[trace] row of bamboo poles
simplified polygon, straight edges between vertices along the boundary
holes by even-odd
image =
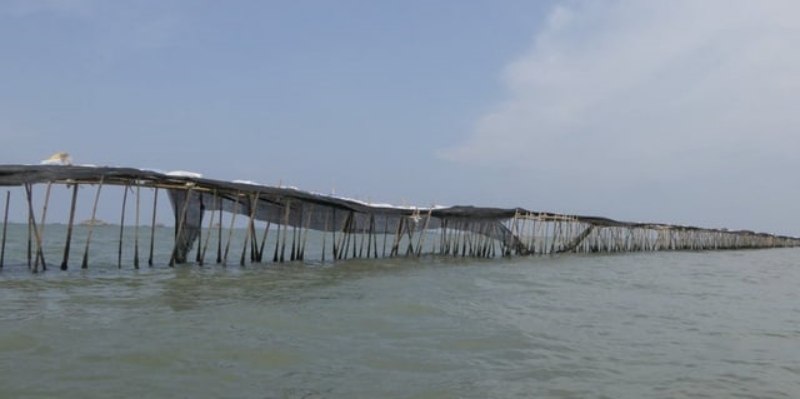
[[[48,269],[48,262],[45,258],[45,230],[47,226],[46,219],[50,205],[50,199],[53,185],[62,183],[47,182],[46,186],[43,206],[38,221],[34,207],[32,183],[23,185],[27,207],[27,264],[29,269],[34,272]],[[134,190],[136,199],[135,208],[135,232],[134,236],[135,250],[132,262],[135,268],[139,269],[140,261],[140,226],[140,209],[141,187],[137,186],[133,187],[126,185],[124,189],[122,203],[122,212],[120,213],[118,257],[118,266],[122,266],[122,250],[125,227],[126,205],[129,191]],[[71,197],[65,241],[63,247],[63,254],[60,258],[60,270],[68,270],[73,239],[78,191],[80,184],[73,183],[66,186],[71,190]],[[95,227],[96,214],[103,184],[102,179],[96,188],[88,231],[85,242],[81,264],[82,269],[88,268],[90,250],[90,246]],[[0,269],[4,268],[9,221],[9,213],[11,201],[11,191],[6,191],[3,219],[2,235],[0,239]],[[154,264],[154,256],[156,217],[158,206],[158,188],[154,188],[152,222],[149,227],[150,231],[149,253],[147,264],[151,266]]]
[[[23,184],[27,214],[27,264],[32,272],[46,270],[53,261],[63,270],[69,269],[79,187],[94,186],[90,220],[83,244],[80,268],[88,267],[98,204],[104,186],[112,185],[123,188],[119,219],[116,255],[117,268],[123,266],[123,247],[129,248],[131,243],[125,244],[126,217],[131,211],[128,196],[133,194],[133,243],[131,265],[137,269],[144,263],[154,266],[159,192],[168,191],[175,219],[174,240],[167,265],[189,262],[189,252],[194,251],[194,262],[199,265],[210,263],[224,265],[269,262],[303,261],[313,251],[321,262],[354,259],[433,255],[484,258],[505,256],[681,250],[708,250],[800,246],[799,239],[762,234],[648,224],[599,223],[595,220],[573,216],[518,211],[510,218],[500,218],[436,215],[433,209],[392,212],[377,207],[374,212],[357,211],[319,202],[304,201],[296,198],[263,198],[259,192],[229,191],[192,186],[156,185],[133,180],[105,183],[102,178],[97,182],[45,182],[41,211],[34,205],[32,184]],[[54,185],[65,185],[71,190],[66,236],[57,260],[45,258],[45,233],[51,190]],[[11,190],[5,194],[2,235],[0,243],[0,268],[4,267]],[[151,215],[142,213],[143,192],[152,192]],[[235,240],[234,234],[243,230],[244,238]],[[142,225],[142,218],[150,221],[149,226]],[[309,242],[317,247],[308,251]]]
[[[537,254],[542,255],[564,253],[631,252],[676,250],[684,251],[689,250],[755,249],[760,248],[791,247],[798,246],[798,239],[743,231],[732,232],[724,230],[650,224],[629,224],[603,225],[590,223],[576,216],[572,216],[525,213],[519,213],[508,223],[511,234],[519,240],[518,245],[507,248],[514,254]]]

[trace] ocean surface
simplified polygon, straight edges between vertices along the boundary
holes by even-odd
[[[800,398],[800,249],[629,254],[605,254],[483,260],[440,258],[365,260],[272,264],[167,266],[163,255],[171,252],[170,228],[154,242],[161,262],[135,271],[130,247],[126,245],[122,267],[118,270],[118,229],[108,227],[94,231],[88,270],[79,269],[85,238],[75,239],[69,271],[59,271],[60,245],[46,251],[49,270],[34,275],[27,269],[24,240],[10,238],[0,279],[0,398]],[[47,227],[45,235],[63,236],[63,226]],[[147,259],[147,238],[140,245]]]

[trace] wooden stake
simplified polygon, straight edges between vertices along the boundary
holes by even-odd
[[[276,235],[275,244],[273,256],[273,263],[277,263],[279,259],[279,249],[281,238],[281,233],[282,227],[279,221],[275,223],[277,224]],[[279,220],[281,219],[276,219]]]
[[[136,198],[135,221],[135,236],[134,257],[133,261],[135,269],[139,269],[139,237],[140,215],[140,186],[138,183],[136,186]]]
[[[227,261],[229,250],[231,244],[233,232],[234,224],[237,215],[239,211],[240,203],[239,198],[241,193],[237,191],[236,196],[236,200],[232,217],[229,226],[228,236],[222,260],[223,267],[227,265]]]
[[[347,251],[349,242],[348,240],[349,236],[349,229],[351,221],[352,213],[353,212],[349,212],[346,217],[342,229],[342,233],[340,238],[338,247],[339,251],[338,258],[336,259],[341,259],[346,258]]]
[[[254,219],[258,204],[257,203],[260,193],[257,192],[255,195],[250,198],[250,216],[247,228],[240,259],[240,266],[244,266],[245,264],[246,249],[250,243],[250,239],[254,224]]]
[[[421,254],[423,245],[424,245],[426,234],[429,224],[432,213],[432,208],[430,208],[426,217],[426,221],[425,222],[419,238],[417,248],[416,255],[418,258]]]
[[[332,230],[332,248],[333,260],[335,261],[337,258],[337,251],[336,230],[336,210],[334,207],[332,211],[333,215],[332,222],[333,227]]]
[[[351,211],[352,218],[351,216],[351,227],[349,230],[350,232],[348,238],[348,243],[352,236],[352,257],[353,259],[357,258],[357,253],[356,251],[357,247],[357,243],[355,235],[357,232],[357,221],[356,219],[357,215]]]
[[[308,234],[310,227],[312,217],[314,210],[314,206],[315,205],[311,204],[310,209],[308,213],[305,230],[304,229],[303,235],[299,258],[300,260],[304,260],[304,257],[307,240]]]
[[[158,198],[158,186],[154,190],[154,197],[152,217],[151,224],[151,230],[149,250],[148,266],[153,267],[153,261],[154,243],[155,235],[156,221]]]
[[[219,219],[217,224],[218,232],[217,252],[216,263],[219,264],[222,262],[222,233],[223,211],[223,207],[222,203],[224,199],[220,198],[219,209]]]
[[[35,264],[33,268],[33,273],[38,273],[39,256],[41,249],[41,236],[40,236],[36,226],[35,217],[33,212],[32,197],[32,189],[31,184],[26,184],[25,187],[28,202],[29,218],[31,229],[33,233],[34,238],[36,242],[37,249],[36,251],[37,257]],[[42,257],[42,263],[46,271],[46,268],[43,256]]]
[[[368,225],[369,224],[364,224],[364,225],[361,230],[361,236],[358,253],[358,258],[363,258],[364,243],[365,241]],[[369,251],[367,251],[367,257],[369,257]]]
[[[462,224],[463,228],[459,234],[461,243],[461,257],[465,257],[467,253],[467,238],[469,233],[470,243],[470,253],[472,250],[471,229],[472,227],[470,223],[465,220]]]
[[[8,190],[6,194],[5,208],[3,225],[2,238],[0,245],[0,269],[2,269],[4,264],[4,256],[6,244],[7,232],[8,218],[10,199],[10,190]]]
[[[70,213],[68,223],[66,240],[63,258],[60,266],[61,270],[68,270],[68,260],[70,251],[72,234],[73,230],[76,204],[78,189],[78,183],[73,184],[73,189],[70,208]]]
[[[43,207],[41,221],[39,225],[38,233],[41,241],[39,244],[36,255],[35,262],[37,266],[41,258],[43,270],[47,270],[44,260],[43,249],[44,233],[46,225],[46,218],[51,190],[52,182],[48,182],[46,189],[45,201]]]
[[[445,218],[440,218],[440,225],[438,230],[439,234],[439,250],[437,254],[442,255],[446,254],[448,242],[448,226],[449,220]]]
[[[296,244],[297,240],[298,232],[297,226],[293,225],[292,228],[292,243],[290,251],[290,261],[292,261],[296,260],[296,248],[297,250]],[[302,223],[302,206],[299,219],[300,223]]]
[[[250,246],[249,244],[250,250],[250,262],[253,263],[257,261],[258,257],[258,249],[259,251],[258,242],[258,238],[255,223],[250,226]]]
[[[174,244],[173,249],[171,253],[171,258],[169,262],[169,266],[172,267],[174,266],[176,260],[178,248],[183,232],[185,223],[185,219],[193,187],[189,187],[186,192],[184,201],[178,222],[177,233],[174,240]]]
[[[89,230],[87,234],[87,239],[85,249],[81,266],[82,269],[88,269],[88,255],[91,238],[96,220],[95,221],[97,207],[99,200],[101,189],[103,185],[104,180],[104,176],[101,176],[96,193],[92,211],[91,216]]]
[[[119,239],[118,244],[118,269],[121,269],[122,248],[123,240],[124,224],[127,198],[129,186],[127,183],[124,188],[124,192],[123,196],[120,223]]]
[[[286,199],[285,206],[285,214],[284,221],[282,242],[279,262],[283,263],[285,258],[284,256],[285,252],[287,235],[287,231],[289,224],[291,201],[290,199]]]
[[[370,223],[369,232],[371,243],[368,247],[368,257],[370,250],[370,246],[373,248],[374,254],[374,258],[378,259],[377,248],[377,235],[375,232],[375,218],[374,214],[370,214]]]
[[[31,202],[29,198],[30,194],[27,184],[25,186],[26,198],[28,198],[28,209],[27,240],[27,259],[28,269],[32,271],[32,258],[33,254],[32,247],[33,234],[32,227],[32,222],[33,222],[31,218],[32,210]]]
[[[384,227],[383,234],[382,257],[386,258],[386,246],[388,233],[388,229],[389,219],[388,215],[385,214],[383,215],[384,219]]]
[[[412,217],[413,223],[411,221],[407,221],[406,226],[406,230],[408,237],[407,245],[406,250],[406,257],[414,253],[413,240],[413,235],[416,231],[419,220],[419,211],[415,209]]]
[[[398,255],[400,239],[402,233],[403,223],[405,219],[404,217],[398,217],[398,223],[395,234],[389,257],[393,257]]]
[[[198,213],[197,228],[197,235],[196,239],[197,243],[195,261],[199,266],[202,266],[202,261],[201,257],[202,255],[203,234],[203,230],[202,223],[205,210],[205,204],[204,202],[205,194],[201,192],[199,196],[200,209]]]
[[[202,266],[204,262],[206,253],[212,232],[215,214],[219,199],[217,195],[217,191],[215,189],[214,191],[212,205],[208,225],[208,229],[205,240],[199,260],[199,264]]]
[[[329,217],[328,219],[330,209],[326,209],[325,220],[324,230],[322,232],[322,247],[321,262],[325,262],[326,240],[327,233],[328,227],[328,223]]]
[[[269,208],[267,208],[266,213],[267,214],[266,219],[267,219],[266,224],[260,245],[258,252],[257,259],[259,263],[263,261],[263,254],[271,223],[269,216]]]

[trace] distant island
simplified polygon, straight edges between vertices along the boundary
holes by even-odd
[[[94,225],[95,226],[113,226],[119,224],[111,223],[107,222],[100,219],[87,219],[77,223],[77,225],[88,226]],[[157,228],[162,228],[167,226],[163,223],[156,223],[155,226]],[[141,226],[147,226],[146,224]],[[62,223],[57,223],[60,224]]]
[[[111,224],[99,219],[87,219],[78,223],[79,225],[88,226],[94,225],[95,226],[107,226]]]

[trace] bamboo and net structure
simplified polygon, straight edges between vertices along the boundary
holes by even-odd
[[[442,256],[483,258],[581,253],[742,249],[793,247],[800,245],[800,238],[745,231],[734,231],[667,224],[623,222],[601,217],[558,214],[515,208],[498,208],[467,206],[404,207],[376,204],[288,187],[254,184],[249,182],[208,179],[192,173],[170,173],[134,168],[57,165],[0,165],[0,185],[6,189],[0,247],[0,269],[4,262],[27,263],[32,271],[44,270],[52,263],[68,269],[75,238],[76,203],[82,201],[91,206],[90,223],[84,227],[81,267],[88,268],[98,205],[102,192],[122,189],[115,261],[119,268],[130,263],[137,269],[147,256],[147,264],[239,264],[267,262],[314,261],[326,262],[355,258]],[[11,260],[6,252],[9,204],[18,200],[26,207],[27,247],[25,259]],[[168,254],[161,259],[154,259],[154,248],[165,241],[156,234],[158,202],[169,199],[174,222]],[[47,213],[58,206],[68,212],[67,226],[55,249],[46,240]],[[66,185],[70,200],[57,204],[50,203],[51,188]],[[32,196],[34,186],[45,188],[45,194],[35,206]],[[142,204],[150,205],[150,216],[141,211]]]

